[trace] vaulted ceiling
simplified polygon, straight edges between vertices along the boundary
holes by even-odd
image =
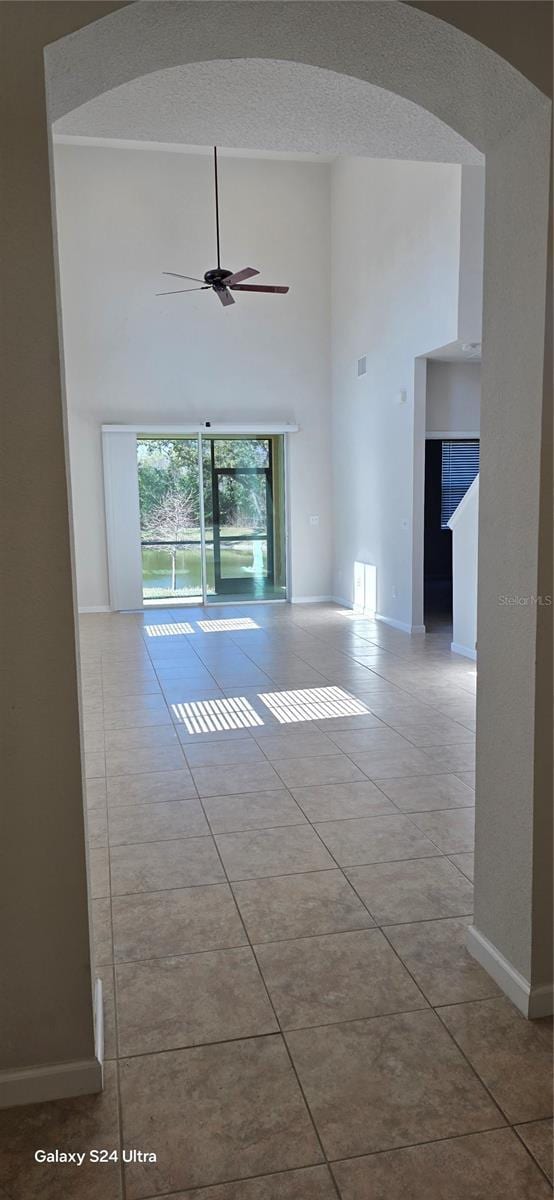
[[[131,140],[203,146],[217,142],[221,146],[259,151],[310,153],[330,157],[345,155],[468,163],[482,163],[482,155],[468,142],[433,115],[412,102],[379,87],[322,68],[289,62],[254,59],[211,61],[170,68],[145,75],[90,100],[55,122],[55,135]]]

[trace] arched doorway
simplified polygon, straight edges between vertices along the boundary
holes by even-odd
[[[480,686],[478,716],[478,838],[476,927],[481,955],[527,1011],[535,988],[546,996],[548,932],[530,935],[539,901],[548,901],[547,863],[536,838],[540,822],[536,741],[543,701],[535,668],[540,615],[536,608],[499,605],[499,596],[532,596],[542,572],[540,532],[548,179],[549,102],[538,90],[492,51],[442,21],[401,4],[263,5],[263,20],[256,4],[131,5],[51,45],[47,51],[47,84],[50,121],[128,80],[181,63],[255,58],[307,63],[346,76],[367,81],[410,100],[433,113],[487,156],[487,207],[485,245],[485,292],[479,616]],[[67,529],[61,466],[61,421],[52,403],[51,436],[57,529]],[[39,232],[44,255],[50,346],[55,312],[50,280],[48,227],[42,224]],[[69,883],[82,908],[82,838],[75,826],[81,872],[75,870]],[[65,732],[75,734],[75,689],[68,685]],[[83,1042],[90,1048],[90,1023],[84,1015],[73,1043],[83,1058]],[[41,186],[45,196],[45,132],[36,130]],[[51,1052],[36,1051],[35,1062],[65,1057],[61,1032]],[[60,828],[73,800],[68,791],[57,809]],[[82,916],[79,941],[72,946],[77,960],[82,959],[86,921]],[[84,1004],[83,980],[73,988],[73,1002]],[[69,637],[66,623],[56,623],[56,635],[62,642]],[[72,652],[65,647],[67,679],[72,678]],[[74,25],[84,19],[83,6],[77,4]],[[61,555],[66,593],[68,560]],[[73,762],[73,782],[78,776],[78,764]],[[47,27],[41,45],[50,39]]]

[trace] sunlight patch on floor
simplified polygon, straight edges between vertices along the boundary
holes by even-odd
[[[250,618],[236,618],[232,619],[222,619],[200,620],[196,623],[203,632],[230,631],[257,629],[261,627]]]
[[[259,694],[258,698],[269,708],[273,716],[281,723],[297,722],[367,714],[371,711],[359,700],[337,687],[325,687],[321,688],[293,690]]]
[[[188,622],[177,622],[175,623],[145,625],[144,630],[149,637],[160,637],[186,635],[194,634],[194,627]]]
[[[263,726],[265,722],[245,697],[236,697],[228,699],[215,699],[192,702],[172,704],[172,710],[177,720],[184,724],[189,734],[197,734]]]

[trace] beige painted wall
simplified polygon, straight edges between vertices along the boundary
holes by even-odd
[[[0,8],[2,59],[2,214],[3,218],[2,341],[2,519],[5,568],[2,587],[2,800],[0,850],[2,985],[0,989],[1,1070],[60,1061],[94,1059],[94,1040],[75,641],[74,612],[60,376],[42,48],[48,42],[113,9],[116,5],[77,3],[4,3]]]
[[[546,95],[552,97],[552,6],[549,0],[431,0],[427,2],[413,0],[412,6],[446,21],[490,48],[510,63]]]

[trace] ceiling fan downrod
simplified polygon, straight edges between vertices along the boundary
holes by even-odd
[[[236,303],[231,292],[235,290],[249,292],[286,294],[289,290],[288,286],[268,285],[249,285],[243,281],[259,274],[257,269],[247,267],[236,273],[221,267],[219,196],[218,165],[217,146],[214,146],[214,179],[217,267],[205,272],[203,280],[197,277],[192,277],[169,271],[162,273],[178,278],[186,279],[201,286],[190,289],[180,289],[156,294],[160,296],[211,289],[215,292],[223,306],[228,306]]]

